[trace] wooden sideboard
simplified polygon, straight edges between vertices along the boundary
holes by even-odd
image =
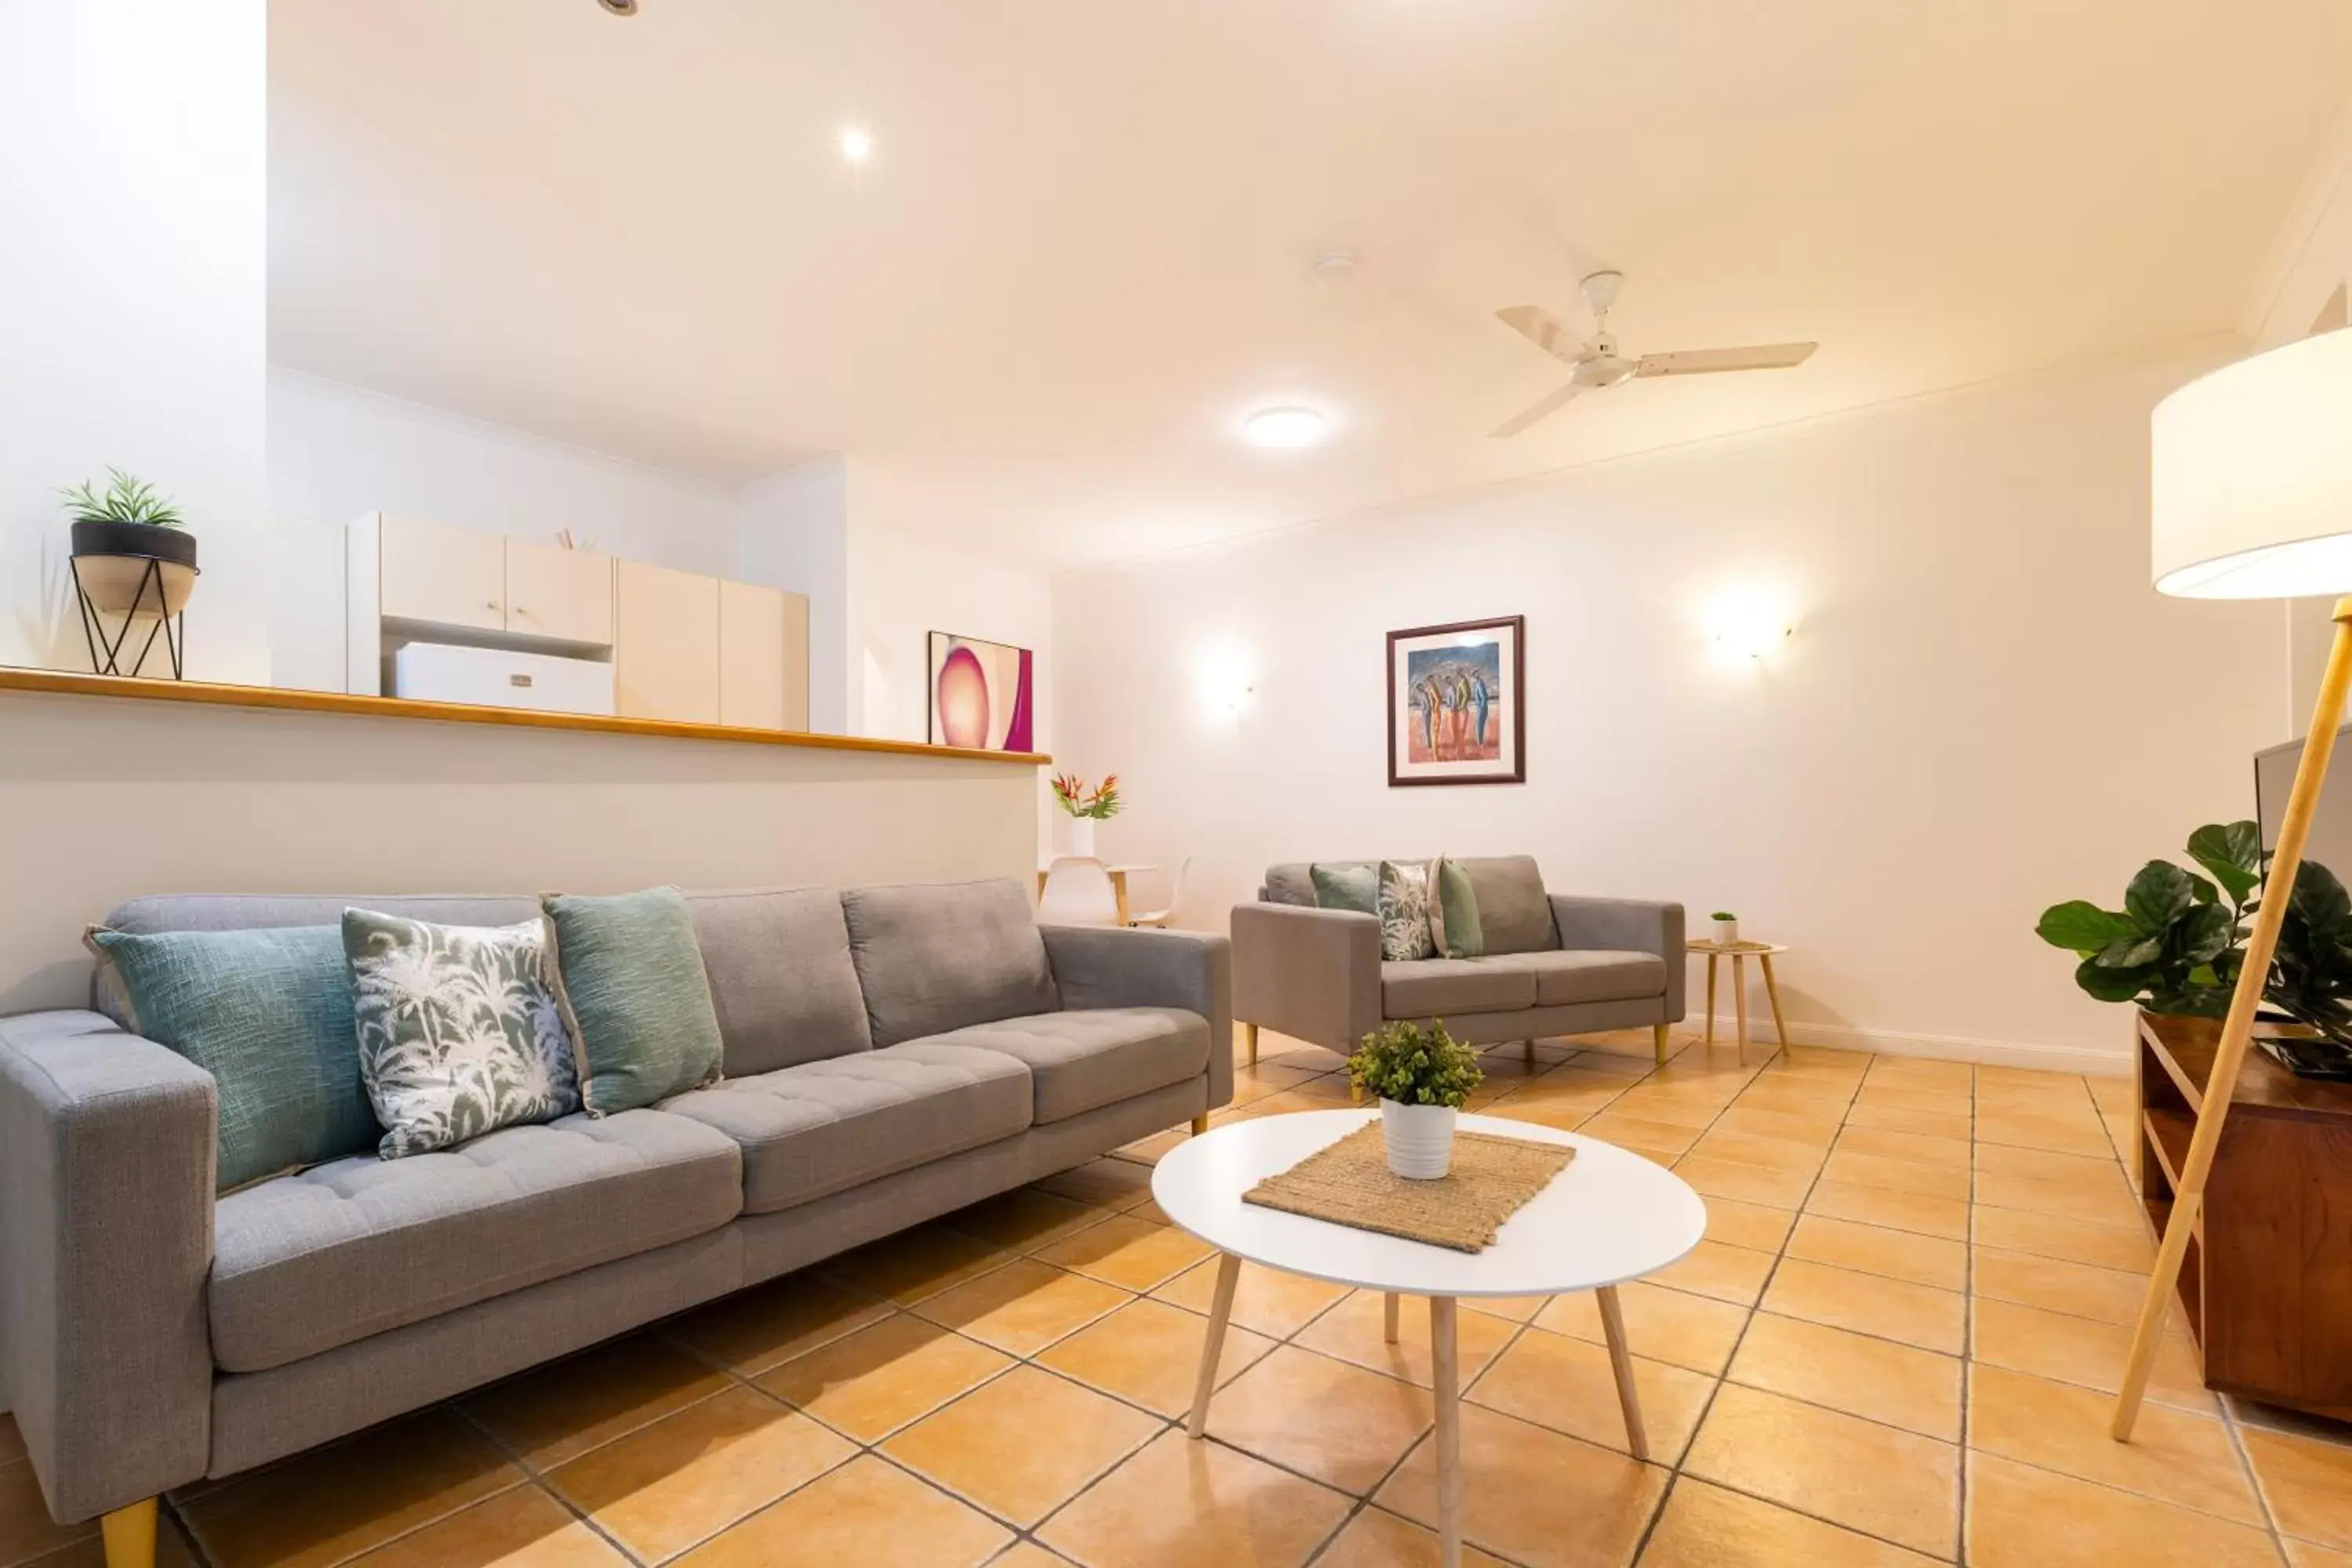
[[[2343,1418],[2352,1417],[2352,1085],[2298,1079],[2258,1048],[2246,1053],[2179,1289],[2210,1388]],[[2143,1202],[2158,1235],[2168,1218],[2179,1167],[2186,1155],[2220,1039],[2219,1020],[2142,1015],[2138,1018],[2137,1065],[2141,1135],[2136,1155]]]

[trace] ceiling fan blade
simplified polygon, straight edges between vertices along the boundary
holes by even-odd
[[[1566,363],[1574,363],[1584,348],[1583,342],[1560,321],[1538,306],[1516,306],[1497,310],[1496,318],[1548,353]]]
[[[1643,355],[1633,374],[1639,377],[1796,367],[1809,358],[1819,346],[1814,342],[1697,351],[1685,351]]]
[[[1583,390],[1578,384],[1571,382],[1489,432],[1491,438],[1506,438],[1514,437],[1566,405]]]

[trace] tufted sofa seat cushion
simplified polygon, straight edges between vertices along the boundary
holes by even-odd
[[[1047,1124],[1196,1077],[1206,1071],[1211,1044],[1209,1024],[1201,1015],[1176,1007],[1073,1008],[976,1025],[913,1043],[929,1047],[974,1047],[1013,1058],[1025,1066],[1034,1086],[1034,1121]]]
[[[263,1372],[355,1341],[723,1226],[741,1209],[741,1165],[736,1142],[698,1121],[640,1109],[596,1121],[584,1116],[500,1130],[453,1150],[388,1161],[369,1157],[341,1159],[224,1196],[216,1205],[215,1258],[207,1296],[215,1363],[232,1373]]]
[[[745,1213],[759,1214],[784,1209],[1024,1131],[1031,1122],[1031,1076],[1021,1061],[997,1052],[919,1041],[798,1065],[688,1092],[663,1102],[659,1110],[706,1124],[741,1145]]]

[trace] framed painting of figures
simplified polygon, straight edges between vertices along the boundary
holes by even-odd
[[[1525,782],[1524,616],[1392,631],[1387,636],[1388,663],[1389,782],[1392,786]]]

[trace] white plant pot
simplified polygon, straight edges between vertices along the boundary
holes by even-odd
[[[1735,920],[1713,920],[1714,941],[1718,944],[1730,945],[1739,942],[1738,921]]]
[[[1075,858],[1097,858],[1096,837],[1097,820],[1090,817],[1075,817],[1071,819],[1068,839],[1070,855]]]
[[[1383,1099],[1381,1103],[1387,1163],[1391,1173],[1402,1178],[1433,1181],[1448,1174],[1457,1112],[1454,1107],[1405,1104]]]

